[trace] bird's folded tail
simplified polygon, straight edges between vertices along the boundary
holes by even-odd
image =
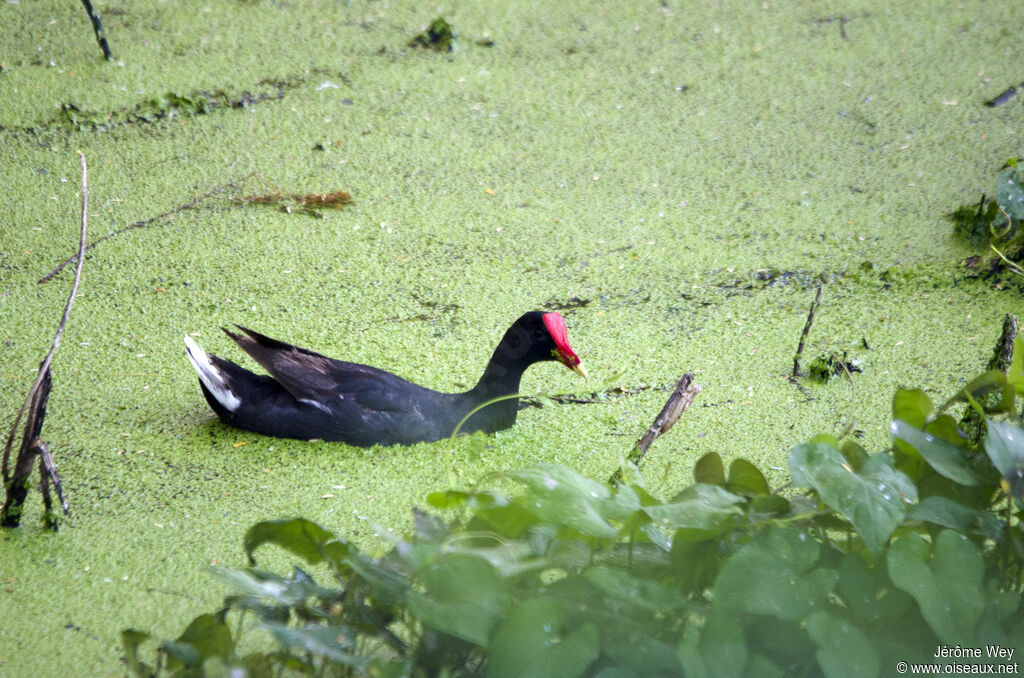
[[[214,356],[209,356],[190,336],[185,335],[184,339],[188,358],[196,371],[201,382],[209,394],[213,396],[220,405],[230,412],[235,412],[241,404],[239,397],[232,391],[224,374],[215,361],[219,360]]]

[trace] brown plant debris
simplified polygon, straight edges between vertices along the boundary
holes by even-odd
[[[279,207],[283,211],[290,214],[293,208],[312,216],[322,217],[321,210],[326,209],[341,209],[345,206],[354,203],[349,193],[339,190],[327,194],[314,193],[305,193],[307,194],[277,192],[266,194],[257,194],[233,198],[234,203],[241,205],[253,204],[274,205]]]

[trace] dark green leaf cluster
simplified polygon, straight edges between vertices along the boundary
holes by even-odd
[[[451,25],[442,17],[437,17],[427,29],[413,37],[408,46],[431,49],[442,52],[454,52],[456,35]]]
[[[120,125],[150,123],[176,118],[187,118],[212,113],[216,111],[248,107],[262,101],[282,99],[286,83],[265,81],[260,83],[257,92],[244,91],[237,93],[230,93],[223,90],[201,91],[185,94],[170,92],[142,101],[131,108],[102,111],[68,102],[61,105],[57,120],[58,124],[82,131],[108,130]]]
[[[846,373],[862,372],[861,361],[856,359],[848,360],[844,350],[841,355],[834,353],[823,354],[813,360],[808,367],[808,375],[811,379],[820,383],[828,383],[832,377]]]
[[[250,560],[264,544],[283,548],[309,565],[326,566],[334,580],[325,587],[297,568],[287,577],[255,568],[214,570],[235,591],[219,611],[197,617],[177,639],[160,644],[156,665],[144,663],[141,631],[124,632],[127,662],[137,675],[271,675],[556,677],[889,676],[898,661],[929,661],[939,646],[997,646],[1024,654],[1024,526],[1024,431],[1016,408],[1024,389],[1024,340],[1018,339],[1009,371],[984,373],[936,409],[922,390],[899,390],[893,399],[892,449],[870,454],[856,442],[823,435],[795,447],[788,456],[792,486],[774,492],[756,465],[738,458],[726,468],[718,454],[707,454],[695,464],[694,483],[666,501],[651,494],[637,469],[627,466],[618,485],[594,481],[553,463],[507,474],[524,488],[515,498],[484,491],[444,491],[426,497],[433,508],[458,517],[451,521],[417,510],[411,537],[395,539],[385,556],[372,557],[329,530],[301,518],[258,523],[247,532],[244,546]],[[964,402],[984,426],[978,440],[965,435],[949,411]]]
[[[1015,272],[1022,273],[1019,260],[1024,253],[1024,229],[1021,225],[1024,220],[1024,174],[1018,166],[1017,158],[1011,158],[997,177],[995,199],[988,199],[985,195],[977,205],[963,205],[948,216],[954,222],[954,233],[976,247],[988,247],[998,255],[991,263],[989,268],[998,269],[1009,268]]]

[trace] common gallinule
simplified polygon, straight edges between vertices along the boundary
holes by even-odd
[[[206,354],[191,337],[185,336],[187,355],[198,375],[205,399],[222,421],[236,427],[276,437],[341,441],[358,446],[409,444],[446,438],[470,411],[489,400],[518,393],[521,377],[530,364],[554,359],[585,377],[586,369],[568,343],[565,322],[557,312],[527,312],[510,327],[498,345],[477,385],[467,392],[451,394],[431,390],[374,367],[340,361],[268,337],[238,325],[241,333],[223,330],[271,376],[258,375],[218,356]],[[461,432],[483,431],[488,433],[511,427],[516,421],[519,399],[507,398],[481,408],[462,425]]]

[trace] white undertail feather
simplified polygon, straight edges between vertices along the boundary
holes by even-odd
[[[241,403],[240,399],[231,391],[224,378],[203,349],[189,336],[185,335],[186,352],[189,359],[203,384],[222,406],[232,412],[236,411]]]

